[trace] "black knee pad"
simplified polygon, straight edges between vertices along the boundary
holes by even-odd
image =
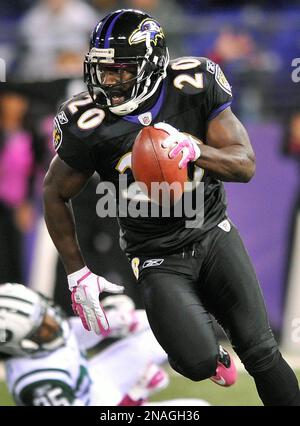
[[[169,356],[169,362],[172,368],[179,373],[189,379],[195,381],[200,381],[208,378],[214,375],[216,371],[217,365],[217,359],[218,355],[216,355],[206,359],[192,366],[185,366],[173,360]]]
[[[263,372],[273,367],[279,360],[280,354],[277,343],[274,339],[270,339],[256,345],[252,347],[248,350],[240,355],[240,357],[246,369],[252,376],[258,373]]]

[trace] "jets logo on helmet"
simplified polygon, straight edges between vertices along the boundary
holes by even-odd
[[[143,20],[141,24],[139,26],[131,35],[128,40],[130,45],[145,42],[147,38],[150,34],[150,41],[152,41],[156,46],[158,38],[164,38],[164,34],[162,29],[158,22],[152,19],[148,19]]]

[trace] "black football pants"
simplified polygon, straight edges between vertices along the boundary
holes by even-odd
[[[205,234],[202,240],[186,248],[179,253],[159,258],[139,257],[139,277],[138,282],[144,301],[150,325],[157,339],[168,355],[172,367],[185,376],[196,381],[208,378],[215,374],[218,352],[218,344],[214,330],[210,313],[214,316],[224,329],[238,355],[250,374],[254,377],[259,395],[265,405],[300,405],[300,395],[297,380],[293,372],[282,358],[268,322],[265,306],[257,278],[246,250],[236,228],[231,223],[231,230],[227,232],[217,227]]]

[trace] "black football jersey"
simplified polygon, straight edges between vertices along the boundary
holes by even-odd
[[[80,171],[93,170],[100,174],[101,180],[114,185],[117,204],[122,207],[118,212],[121,248],[130,255],[161,255],[165,253],[174,253],[183,247],[200,239],[202,234],[218,224],[226,215],[226,198],[222,182],[210,175],[210,173],[190,163],[188,171],[193,188],[182,197],[181,203],[187,202],[194,206],[194,217],[182,207],[182,214],[178,215],[172,207],[168,218],[160,210],[158,215],[132,214],[124,209],[124,199],[139,206],[143,203],[147,203],[148,213],[151,208],[142,194],[140,199],[136,196],[138,192],[131,169],[131,152],[136,136],[144,126],[161,122],[166,122],[182,132],[187,132],[205,143],[208,122],[231,104],[232,97],[231,88],[219,66],[206,58],[185,57],[171,61],[166,77],[163,81],[154,103],[146,112],[122,117],[114,115],[110,111],[97,108],[87,92],[80,93],[62,105],[55,119],[54,136],[54,144],[59,157],[71,167]],[[120,188],[120,176],[127,179],[128,189]],[[197,203],[195,194],[201,192],[201,187],[204,203]]]

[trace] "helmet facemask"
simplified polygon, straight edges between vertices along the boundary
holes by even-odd
[[[66,338],[64,327],[64,316],[59,308],[46,302],[40,324],[29,333],[20,343],[21,347],[32,355],[38,356],[42,356],[57,349],[65,344]]]
[[[119,115],[125,115],[130,113],[137,109],[141,103],[145,102],[150,97],[154,94],[163,78],[166,76],[166,70],[169,60],[168,50],[166,48],[166,55],[161,54],[161,49],[151,47],[150,34],[146,39],[146,51],[145,55],[135,56],[115,56],[115,48],[104,49],[100,49],[93,47],[86,56],[85,63],[85,80],[90,94],[95,103],[101,108],[109,108],[112,113]],[[120,73],[120,78],[117,84],[110,85],[104,84],[101,75],[111,69]],[[127,69],[134,76],[123,81],[122,76]],[[116,105],[114,99],[116,95],[125,99]]]

